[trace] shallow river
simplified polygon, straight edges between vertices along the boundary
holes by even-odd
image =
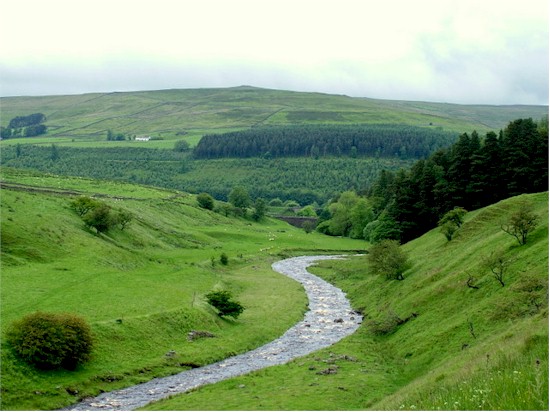
[[[124,389],[102,394],[94,398],[88,398],[77,404],[73,405],[65,410],[131,410],[178,393],[182,393],[201,386],[217,382],[267,367],[286,363],[294,359],[331,345],[354,332],[359,326],[362,320],[361,316],[353,311],[343,292],[339,289],[307,271],[307,267],[320,260],[344,258],[342,256],[304,256],[278,261],[271,266],[274,270],[294,279],[303,285],[309,300],[309,310],[302,321],[291,328],[281,337],[256,349],[207,366],[189,370],[171,376],[154,379],[148,382]]]

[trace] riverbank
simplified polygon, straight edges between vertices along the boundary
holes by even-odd
[[[352,310],[349,302],[341,290],[307,271],[308,267],[320,260],[344,258],[341,256],[303,256],[278,261],[272,265],[274,270],[299,282],[303,285],[309,301],[309,310],[305,315],[303,320],[290,329],[281,337],[256,349],[207,366],[189,370],[167,377],[155,379],[148,382],[125,389],[102,394],[98,397],[86,399],[64,410],[132,410],[146,405],[152,402],[205,385],[244,374],[271,366],[282,364],[333,344],[356,331],[362,320],[361,316]]]

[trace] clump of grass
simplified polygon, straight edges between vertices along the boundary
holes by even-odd
[[[549,403],[548,396],[548,364],[547,349],[548,341],[546,336],[536,335],[527,342],[525,350],[518,356],[502,355],[493,364],[488,360],[487,365],[480,368],[470,376],[456,381],[440,385],[434,390],[428,392],[423,390],[406,398],[396,409],[405,410],[548,410]]]

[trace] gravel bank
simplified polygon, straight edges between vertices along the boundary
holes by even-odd
[[[343,292],[325,281],[307,272],[307,267],[320,260],[343,258],[343,256],[303,256],[282,260],[271,265],[274,270],[294,279],[303,285],[309,300],[309,309],[303,320],[290,329],[281,337],[261,347],[243,354],[232,357],[211,365],[185,371],[178,374],[162,378],[157,378],[145,383],[120,390],[102,394],[94,398],[89,398],[64,410],[132,410],[175,394],[185,392],[194,388],[244,374],[267,367],[286,363],[294,359],[331,345],[354,332],[362,321],[361,316],[353,311]]]

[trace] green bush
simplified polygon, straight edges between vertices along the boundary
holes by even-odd
[[[244,311],[244,307],[238,302],[231,300],[231,293],[228,291],[214,291],[207,294],[206,298],[209,304],[216,308],[219,316],[230,316],[235,319]]]
[[[308,234],[314,231],[316,227],[316,223],[313,221],[307,220],[309,221],[305,221],[302,223],[302,227],[307,234],[308,232]]]
[[[331,235],[330,228],[330,221],[322,221],[316,226],[316,230],[320,233],[328,235]]]
[[[463,223],[464,218],[467,212],[464,208],[460,207],[456,207],[449,211],[439,220],[438,225],[441,226],[449,222],[453,224],[459,229]]]
[[[283,205],[283,204],[282,200],[278,198],[275,198],[269,201],[269,206],[274,207],[282,207]]]
[[[533,205],[529,203],[524,202],[518,210],[514,212],[506,224],[501,225],[501,229],[510,235],[516,238],[516,239],[520,245],[525,245],[527,242],[528,235],[535,229],[538,224],[539,216],[533,212]]]
[[[409,265],[408,257],[406,253],[401,249],[398,241],[386,239],[373,246],[369,249],[369,253],[367,257],[372,273],[379,275],[385,275],[387,279],[402,280],[404,279],[403,274],[407,269]]]
[[[91,228],[95,228],[97,232],[106,232],[114,226],[115,226],[117,222],[115,216],[111,213],[111,209],[108,205],[101,203],[101,204],[85,214],[82,218],[84,222],[87,226]]]
[[[396,313],[390,310],[378,319],[374,319],[368,322],[367,325],[368,330],[373,334],[378,335],[388,335],[394,333],[397,329],[399,325],[403,323],[403,322]]]
[[[200,193],[197,197],[197,201],[200,207],[209,210],[213,210],[215,205],[215,202],[213,197],[207,193]]]
[[[440,232],[446,237],[447,241],[451,241],[458,228],[453,222],[448,221],[441,225],[440,226]]]
[[[265,215],[267,211],[267,204],[265,200],[261,198],[259,198],[255,200],[254,206],[254,210],[252,216],[252,217],[254,221],[258,221],[262,220]]]
[[[190,150],[190,145],[187,141],[183,140],[178,140],[174,145],[174,146],[173,150],[176,152],[186,152]]]
[[[222,253],[220,256],[220,263],[223,265],[228,265],[229,261],[228,255],[226,253]]]
[[[89,228],[93,228],[97,230],[97,232],[106,232],[118,225],[122,231],[132,221],[133,215],[129,212],[122,209],[115,213],[112,212],[111,207],[104,203],[85,196],[81,196],[71,202],[71,206]]]
[[[85,215],[85,214],[99,206],[101,203],[89,197],[85,196],[80,196],[71,202],[71,206],[76,212],[81,217]]]
[[[93,337],[89,326],[86,321],[77,315],[66,313],[61,314],[37,312],[28,315],[12,324],[7,334],[7,339],[19,357],[29,364],[41,369],[51,369],[62,368],[73,370],[80,364],[89,361],[93,347]]]
[[[308,205],[306,206],[297,212],[298,217],[299,216],[310,217],[317,217],[317,214],[314,207],[312,205]]]

